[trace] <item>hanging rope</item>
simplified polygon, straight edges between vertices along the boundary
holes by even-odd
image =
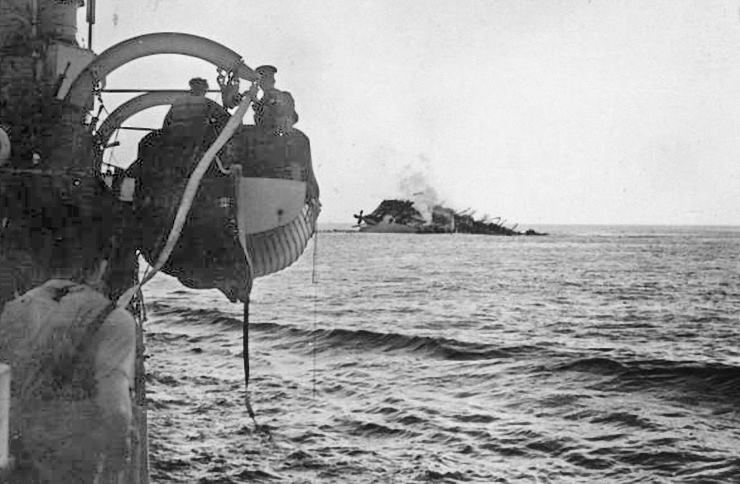
[[[243,328],[242,337],[243,359],[245,390],[245,405],[248,413],[254,424],[256,429],[260,428],[256,421],[255,413],[251,404],[249,389],[250,374],[249,341],[249,293],[247,295],[243,305]]]
[[[242,177],[242,169],[241,165],[235,164],[230,167],[228,172],[232,177],[234,183],[235,203],[235,215],[237,219],[237,226],[239,242],[243,249],[247,266],[247,286],[243,309],[242,342],[245,392],[245,405],[248,413],[253,421],[255,428],[259,430],[260,428],[256,421],[255,414],[251,403],[251,399],[249,389],[250,373],[249,348],[249,309],[251,288],[254,277],[254,266],[250,252],[249,253],[246,237],[246,228],[238,223],[239,217],[240,184]]]
[[[314,400],[316,397],[316,363],[317,359],[316,354],[317,330],[317,285],[318,281],[317,276],[317,262],[318,240],[318,231],[316,231],[314,235],[314,242],[312,258],[312,273],[311,280],[313,288],[313,314],[314,312],[312,347],[312,362],[313,366],[312,377],[312,396]]]
[[[248,93],[240,99],[239,106],[219,135],[203,156],[189,178],[185,189],[166,243],[155,264],[150,269],[146,271],[141,281],[123,293],[117,302],[118,307],[127,307],[134,296],[141,291],[142,286],[152,279],[168,260],[180,236],[203,176],[223,146],[234,134],[251,103],[256,98],[258,86],[254,83]],[[240,242],[243,246],[248,267],[248,286],[243,309],[243,354],[245,381],[245,404],[249,415],[259,429],[251,403],[248,388],[250,370],[249,365],[249,333],[248,329],[249,321],[249,295],[251,291],[252,273],[252,261],[246,245],[246,236],[240,233]],[[234,176],[236,183],[236,189],[241,176],[241,166],[235,165],[229,172]]]

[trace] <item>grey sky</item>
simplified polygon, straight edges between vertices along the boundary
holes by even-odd
[[[210,37],[239,52],[251,67],[266,63],[278,66],[278,86],[293,93],[301,120],[297,126],[311,137],[314,162],[322,190],[323,222],[352,222],[352,212],[373,209],[382,199],[401,195],[402,179],[426,180],[450,206],[469,207],[519,223],[677,223],[740,224],[740,95],[740,19],[739,2],[658,0],[621,1],[331,0],[290,1],[100,0],[93,45],[96,52],[132,36],[159,31],[180,31]],[[216,85],[213,66],[178,56],[160,56],[138,61],[110,76],[108,87],[185,87],[190,76],[203,75]],[[130,124],[157,125],[162,110],[144,114]],[[130,155],[123,148],[114,155],[123,164]],[[84,39],[87,27],[80,23],[80,34]],[[110,96],[111,107],[123,99]]]

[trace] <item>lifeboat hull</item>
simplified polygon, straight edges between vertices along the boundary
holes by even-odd
[[[222,166],[227,170],[237,165],[241,168],[225,174],[213,165],[203,179],[178,243],[162,270],[190,288],[218,288],[231,300],[246,300],[253,278],[277,272],[295,262],[305,249],[315,230],[320,208],[317,183],[313,174],[308,138],[298,130],[280,136],[244,126],[233,137],[219,155]],[[166,133],[158,133],[140,144],[140,169],[133,175],[141,179],[141,188],[135,199],[135,206],[143,227],[141,251],[148,263],[154,263],[168,235],[187,180],[185,175],[198,161],[203,149],[199,147],[190,150],[174,144]]]

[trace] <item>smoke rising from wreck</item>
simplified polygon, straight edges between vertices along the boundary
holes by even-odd
[[[423,172],[413,172],[403,176],[399,182],[398,189],[400,193],[400,198],[408,199],[414,202],[414,206],[426,220],[431,220],[433,206],[442,204],[438,192],[431,184]]]

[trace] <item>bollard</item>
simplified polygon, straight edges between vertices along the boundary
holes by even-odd
[[[0,364],[0,471],[7,469],[9,466],[8,444],[9,440],[9,422],[10,400],[10,382],[11,374],[10,367],[4,364]]]

